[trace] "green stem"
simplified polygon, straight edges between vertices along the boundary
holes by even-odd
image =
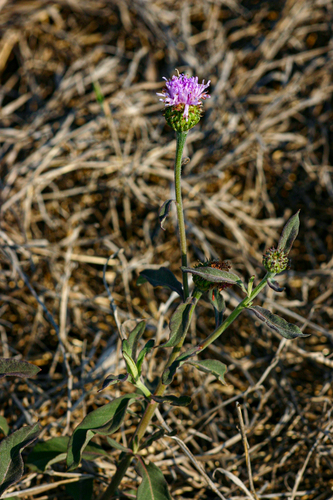
[[[186,237],[183,207],[181,189],[181,179],[182,157],[183,151],[187,136],[188,132],[176,132],[177,140],[176,152],[175,167],[175,184],[176,202],[178,222],[180,238],[181,258],[182,266],[187,268],[187,250]],[[187,273],[183,273],[183,277],[184,299],[185,300],[189,297],[189,293],[188,278]]]
[[[108,500],[112,499],[115,494],[117,489],[121,482],[121,481],[125,474],[133,458],[133,455],[127,454],[122,459],[119,464],[110,484],[103,494],[99,500]]]
[[[193,292],[193,299],[194,299],[189,312],[189,317],[187,325],[188,325],[180,342],[174,347],[166,364],[164,369],[168,368],[178,356],[181,348],[183,344],[196,306],[202,294],[203,293],[196,289]],[[136,432],[137,439],[140,441],[143,437],[159,403],[153,402],[155,401],[150,401],[146,408],[145,412],[139,425]],[[163,384],[161,378],[160,381],[155,392],[154,396],[162,396],[167,388],[167,385]]]
[[[205,340],[198,345],[200,352],[205,349],[219,337],[230,325],[238,316],[241,312],[249,306],[253,300],[261,291],[266,285],[268,279],[274,277],[275,273],[268,272],[263,279],[256,288],[252,290],[248,297],[247,297],[241,302],[238,305],[219,327],[206,338]]]

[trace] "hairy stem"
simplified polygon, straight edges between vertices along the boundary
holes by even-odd
[[[181,179],[182,157],[184,146],[186,141],[187,133],[189,132],[177,132],[177,145],[176,149],[175,170],[175,186],[176,200],[177,214],[179,230],[180,239],[181,257],[182,266],[187,268],[187,250],[186,237],[183,207],[181,189]],[[188,278],[187,273],[183,273],[184,300],[186,300],[189,296]]]

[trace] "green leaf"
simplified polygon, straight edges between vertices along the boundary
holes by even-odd
[[[66,460],[68,444],[70,438],[67,436],[58,436],[60,437],[55,437],[43,442],[38,442],[34,447],[28,456],[26,463],[31,470],[39,472],[43,472],[53,464]],[[108,456],[108,453],[102,447],[95,443],[90,443],[85,449],[82,456],[83,459],[91,461],[101,456]]]
[[[138,394],[126,394],[99,408],[88,414],[76,428],[71,436],[68,447],[67,464],[70,471],[76,468],[80,463],[82,457],[82,453],[85,448],[94,435],[98,434],[106,436],[112,434],[118,430],[125,417],[128,405],[134,400],[138,398]]]
[[[212,304],[214,309],[215,317],[216,328],[221,325],[221,324],[223,320],[223,315],[225,311],[226,307],[225,302],[223,296],[218,289],[211,289],[208,293],[208,298],[211,303]]]
[[[2,433],[6,435],[4,436],[7,436],[9,432],[9,427],[6,419],[2,416],[0,416],[0,429],[4,432]]]
[[[216,268],[208,267],[203,267],[193,268],[181,267],[181,271],[185,272],[200,276],[201,277],[210,282],[217,283],[226,283],[239,286],[246,294],[247,292],[245,286],[241,280],[236,274],[226,271],[221,270]]]
[[[172,406],[188,406],[191,402],[192,401],[191,397],[187,396],[182,396],[178,397],[171,395],[165,395],[160,397],[152,395],[153,396],[151,396],[153,400],[159,403],[167,403],[171,405]]]
[[[172,199],[171,199],[164,202],[159,211],[159,219],[160,225],[163,230],[165,230],[164,225],[163,225],[166,219],[169,214],[171,207],[171,206],[173,202],[176,203],[176,201]]]
[[[19,481],[23,474],[24,470],[24,465],[21,454],[22,450],[33,442],[38,436],[41,431],[41,427],[39,423],[36,424],[25,426],[12,433],[1,441],[0,446],[0,496],[11,486],[18,481]]]
[[[122,353],[125,361],[128,374],[130,375],[133,382],[137,379],[139,374],[137,369],[136,364],[132,358],[130,353],[130,349],[126,340],[123,340],[122,345]]]
[[[136,354],[138,346],[138,343],[144,333],[146,324],[145,321],[140,321],[135,327],[129,334],[127,339],[127,343],[128,353],[132,358],[135,362],[136,358]]]
[[[36,375],[41,369],[37,366],[28,362],[11,358],[0,358],[0,379],[5,376],[13,376],[24,377],[24,378],[28,377],[32,377]]]
[[[289,219],[283,229],[278,245],[277,249],[283,251],[287,256],[290,251],[295,240],[298,234],[300,222],[299,219],[299,214],[300,210]]]
[[[153,348],[155,343],[153,339],[150,339],[146,344],[142,350],[140,352],[138,356],[137,362],[136,364],[139,375],[141,374],[141,370],[143,361],[145,357]]]
[[[276,292],[282,292],[286,289],[284,287],[280,287],[279,283],[271,278],[268,278],[267,282],[270,288],[272,289]]]
[[[197,346],[192,348],[180,355],[169,367],[165,369],[162,375],[162,381],[164,385],[169,385],[172,381],[177,369],[181,366],[189,359],[197,354],[200,350]]]
[[[255,306],[248,308],[253,311],[259,320],[263,322],[268,327],[275,332],[287,339],[294,339],[300,337],[304,338],[310,336],[307,334],[303,334],[299,327],[288,322],[282,318],[259,306]]]
[[[220,381],[224,384],[226,384],[224,377],[225,374],[227,369],[226,365],[218,360],[214,359],[210,360],[211,359],[205,359],[207,360],[193,361],[192,361],[188,363],[194,366],[199,370],[206,373],[210,373],[212,374]]]
[[[91,500],[93,495],[93,477],[81,479],[79,481],[71,483],[65,485],[66,492],[75,500]]]
[[[165,430],[163,429],[159,429],[147,438],[140,446],[139,451],[149,447],[154,441],[156,441],[161,438],[165,435]]]
[[[142,481],[138,489],[137,494],[137,500],[172,500],[169,492],[167,483],[161,471],[154,464],[150,463],[146,464],[141,457],[139,457],[136,468],[138,472],[142,478]]]
[[[140,276],[150,283],[152,286],[156,287],[160,286],[165,287],[177,292],[183,300],[183,289],[182,284],[178,281],[174,275],[167,267],[162,267],[156,270],[151,269],[147,269],[141,272]]]
[[[116,384],[120,382],[124,382],[128,379],[129,375],[128,373],[124,374],[114,375],[111,374],[107,376],[103,383],[102,388],[97,391],[100,392],[111,385],[112,385]]]
[[[129,448],[127,448],[120,443],[113,439],[108,436],[106,438],[109,445],[116,449],[123,451],[127,453],[132,453],[132,449],[131,451]]]
[[[197,302],[193,297],[189,297],[185,303],[181,303],[177,308],[172,316],[170,320],[169,326],[170,330],[170,336],[168,341],[159,347],[173,347],[177,345],[186,333],[188,329],[190,320],[190,313],[191,307]]]

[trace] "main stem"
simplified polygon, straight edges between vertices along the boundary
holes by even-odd
[[[175,185],[176,203],[178,222],[180,238],[181,258],[182,266],[187,268],[187,250],[186,237],[183,207],[181,189],[181,179],[182,159],[183,151],[187,136],[188,132],[177,132],[177,144],[176,148],[175,171]],[[183,273],[184,300],[186,300],[189,296],[188,278],[187,273]]]

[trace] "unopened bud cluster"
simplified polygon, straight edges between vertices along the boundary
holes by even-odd
[[[220,292],[232,286],[232,283],[217,283],[209,281],[202,277],[197,275],[193,274],[193,281],[196,287],[203,292],[208,291],[212,289],[218,289]],[[217,269],[228,272],[231,268],[230,262],[214,260],[210,260],[203,263],[200,263],[195,266],[195,268],[204,268],[208,267]]]
[[[277,249],[273,248],[268,249],[263,256],[263,264],[267,271],[278,274],[285,270],[289,268],[289,259],[283,251]]]

